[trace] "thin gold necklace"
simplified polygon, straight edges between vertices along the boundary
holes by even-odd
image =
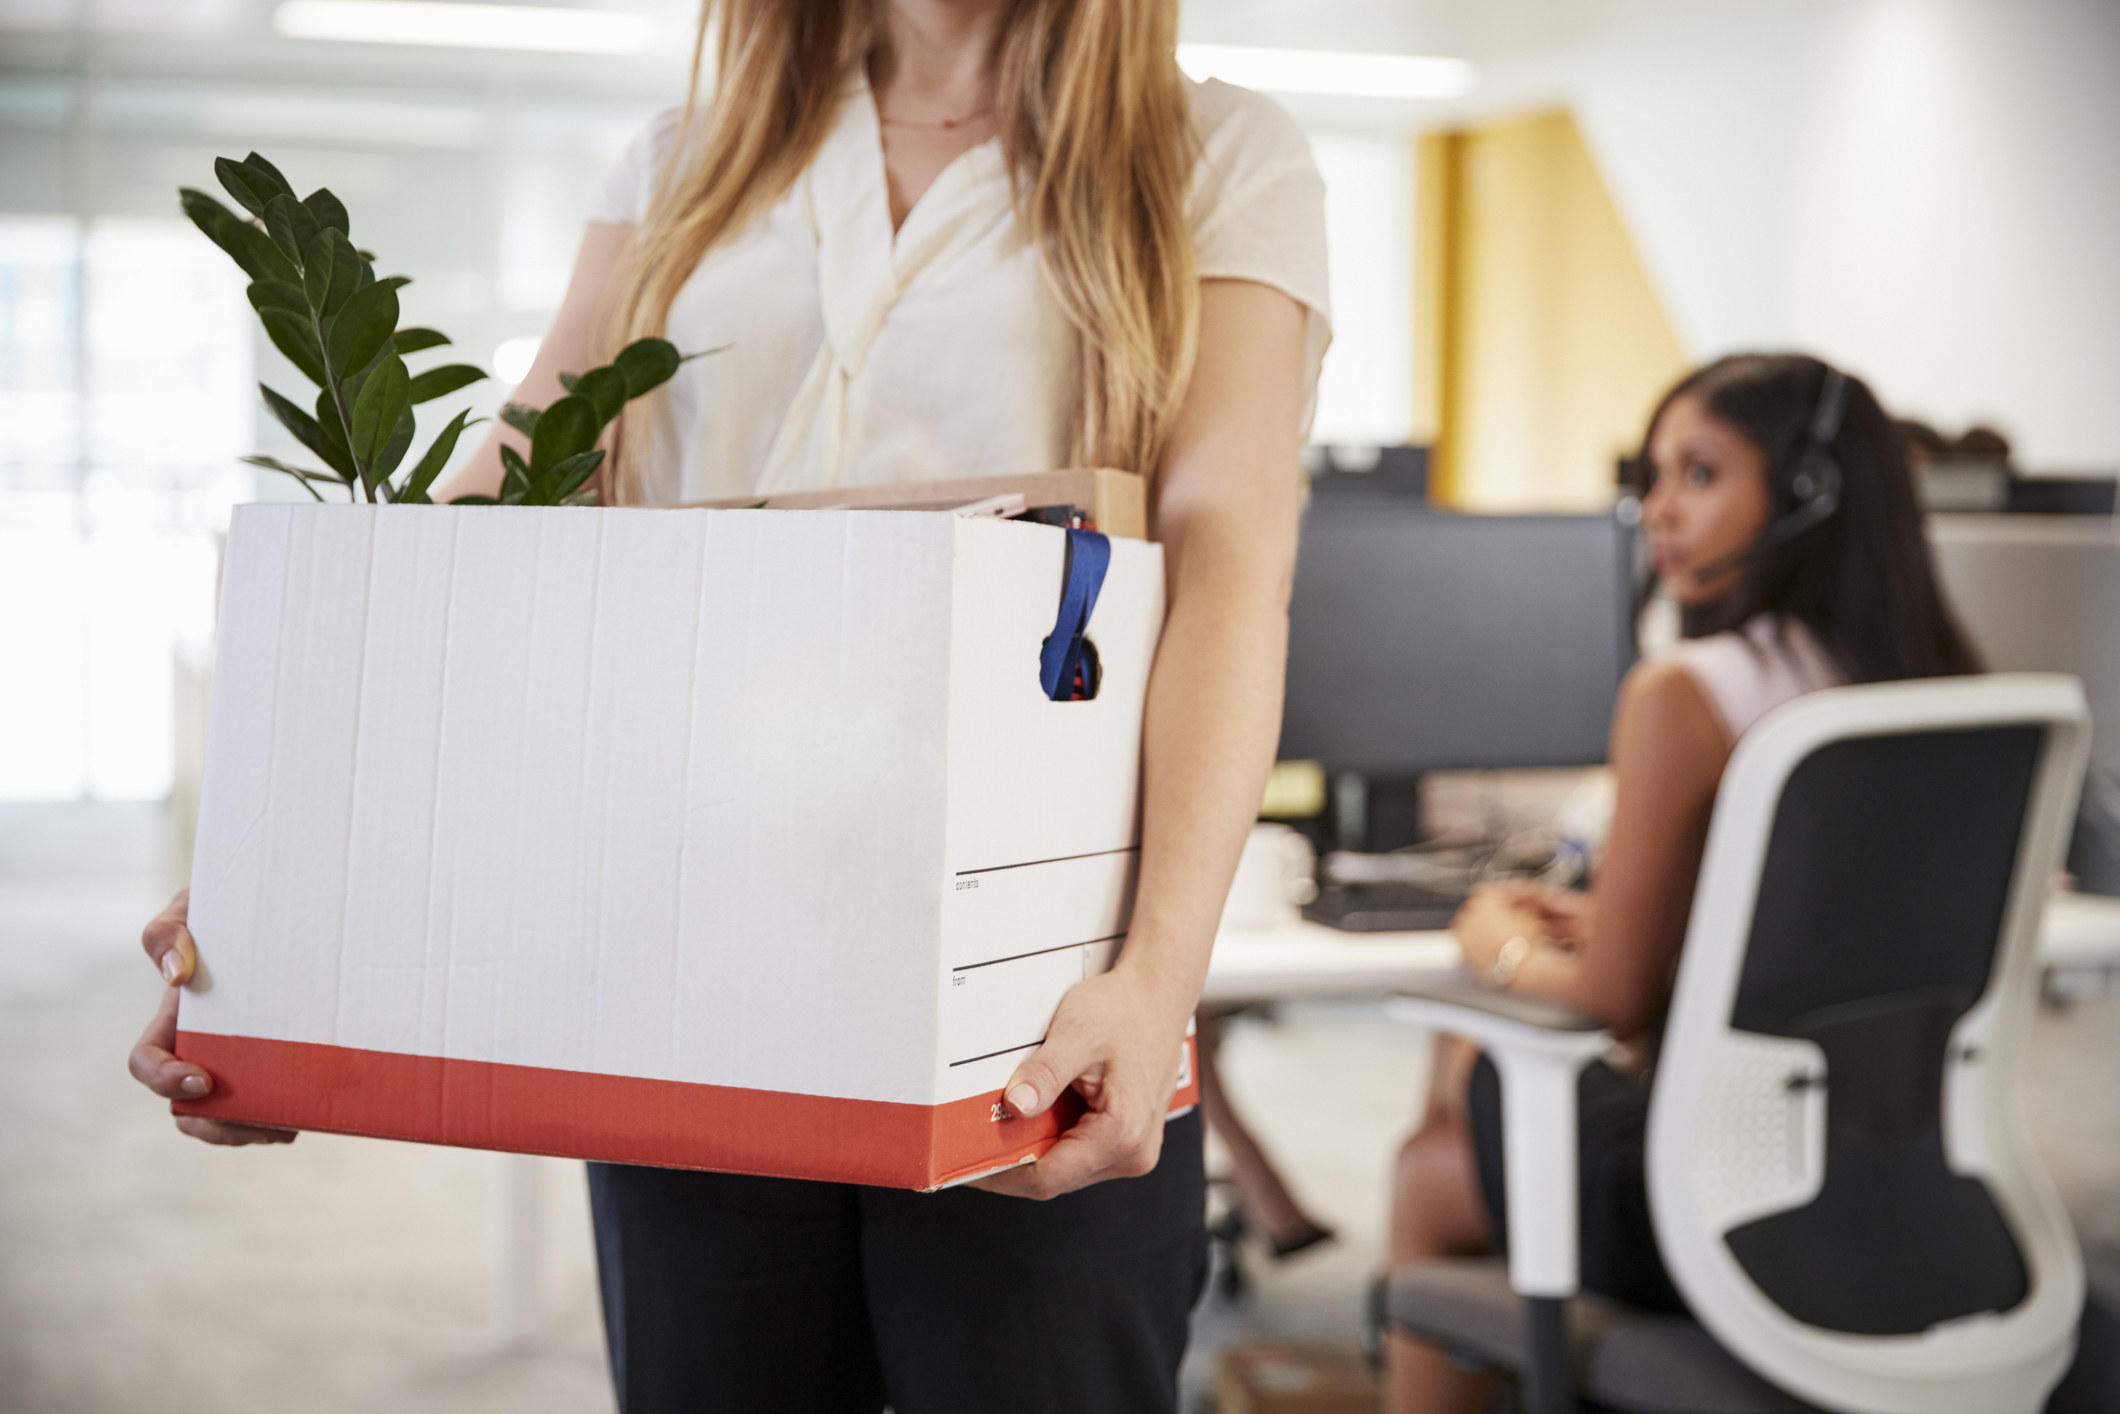
[[[994,110],[990,107],[985,109],[955,117],[945,117],[939,120],[918,121],[887,117],[879,114],[881,125],[936,130],[953,130],[962,125],[992,116]]]

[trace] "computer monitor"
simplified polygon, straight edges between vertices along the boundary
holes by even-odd
[[[1281,759],[1316,759],[1330,773],[1404,782],[1435,769],[1589,766],[1605,760],[1613,703],[1621,678],[1636,656],[1633,629],[1633,535],[1620,515],[1490,515],[1437,512],[1420,501],[1318,499],[1306,513],[1294,586]],[[1369,831],[1366,848],[1391,848],[1412,841]]]
[[[2100,515],[1939,515],[1930,517],[1928,533],[1944,592],[1989,669],[1999,671],[2062,671],[2082,679],[2092,710],[2092,767],[2069,857],[2080,888],[2120,895],[2120,628],[2120,540],[2113,518]]]

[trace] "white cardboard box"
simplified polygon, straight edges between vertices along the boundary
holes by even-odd
[[[1159,548],[1118,538],[1089,632],[1104,670],[1095,700],[1053,703],[1038,688],[1038,655],[1060,603],[1065,531],[932,513],[253,505],[236,510],[229,541],[190,913],[203,976],[182,999],[178,1052],[217,1074],[216,1094],[180,1109],[242,1120],[565,1156],[930,1188],[1041,1153],[1076,1111],[1021,1120],[997,1103],[1070,984],[1107,965],[1128,924],[1137,854],[1140,722],[1164,601]]]

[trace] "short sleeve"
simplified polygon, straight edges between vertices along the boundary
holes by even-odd
[[[673,108],[658,114],[633,137],[610,170],[590,208],[587,218],[591,222],[638,225],[645,219],[662,166],[669,157],[682,112]]]
[[[1251,280],[1279,289],[1305,307],[1307,314],[1303,432],[1307,437],[1316,403],[1317,380],[1331,335],[1323,180],[1303,131],[1283,107],[1263,95],[1216,80],[1190,85],[1194,120],[1201,144],[1188,199],[1199,277]]]

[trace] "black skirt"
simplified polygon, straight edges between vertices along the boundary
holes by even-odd
[[[1600,1061],[1581,1072],[1578,1096],[1581,1288],[1650,1310],[1682,1313],[1685,1309],[1661,1258],[1649,1213],[1645,1173],[1645,1135],[1649,1096],[1649,1079],[1625,1074]],[[1498,1243],[1507,1250],[1500,1083],[1493,1061],[1482,1054],[1469,1075],[1467,1110],[1480,1185]]]

